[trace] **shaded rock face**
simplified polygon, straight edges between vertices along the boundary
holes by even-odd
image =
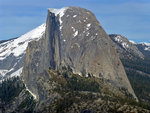
[[[38,41],[34,41],[30,43],[27,48],[25,62],[23,70],[23,77],[24,81],[27,86],[32,92],[36,94],[38,100],[40,97],[39,90],[37,86],[37,80],[42,74],[45,69],[50,68],[58,70],[65,66],[70,66],[75,74],[77,73],[83,76],[88,76],[88,74],[98,77],[102,77],[106,79],[114,86],[119,88],[122,87],[126,89],[136,98],[136,97],[129,82],[121,62],[117,54],[109,37],[105,32],[97,20],[93,13],[88,10],[76,7],[69,7],[58,10],[52,9],[48,9],[48,13],[46,25],[46,29],[45,33],[42,38]],[[49,79],[48,76],[45,75],[45,79]]]

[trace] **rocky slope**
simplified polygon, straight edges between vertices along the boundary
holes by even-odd
[[[126,38],[120,35],[114,34],[110,34],[112,35],[109,35],[113,42],[121,60],[124,66],[129,79],[132,85],[134,90],[140,101],[142,101],[150,103],[150,94],[149,96],[150,90],[149,86],[150,84],[150,54],[149,47],[150,49],[150,44],[146,43],[136,43],[132,41],[130,41]],[[127,46],[122,46],[125,45]]]
[[[64,68],[60,71],[57,71],[52,69],[48,69],[45,71],[50,78],[51,79],[44,79],[46,78],[42,76],[41,75],[37,81],[37,84],[43,96],[42,100],[40,102],[38,101],[34,111],[38,113],[71,113],[69,112],[76,113],[86,113],[84,112],[93,113],[99,113],[103,112],[108,113],[118,113],[122,112],[123,113],[132,112],[137,113],[139,112],[146,113],[150,112],[148,109],[150,107],[144,104],[138,103],[134,100],[133,100],[131,95],[123,89],[122,90],[114,87],[107,81],[104,79],[91,76],[87,77],[83,77],[77,74],[73,74],[71,69],[69,68]]]
[[[22,80],[21,81],[19,77],[12,77],[11,79],[10,77],[8,81],[8,79],[3,81],[4,82],[0,83],[0,113],[30,113],[32,112],[36,102],[33,100],[33,96],[25,89],[25,86]]]
[[[29,32],[25,34],[20,37],[4,41],[1,41],[0,44],[0,80],[2,80],[6,78],[16,76],[20,76],[20,75],[22,71],[23,66],[26,52],[26,48],[29,42],[33,41],[34,40],[39,40],[44,32],[45,32],[45,24],[42,24],[42,25]]]
[[[128,58],[131,57],[129,58],[133,57],[131,58],[137,57],[142,59],[146,58],[150,58],[150,43],[142,42],[144,43],[136,43],[133,41],[128,40],[127,38],[121,35],[117,34],[110,34],[109,36],[110,38],[113,42],[117,51],[117,52],[121,58],[128,56]]]
[[[38,86],[37,81],[41,75],[46,79],[50,79],[47,75],[44,70],[51,68],[57,70],[61,70],[63,66],[68,66],[72,69],[74,73],[77,73],[82,76],[88,76],[88,74],[97,77],[101,77],[107,80],[111,84],[115,87],[122,88],[126,89],[135,99],[136,97],[129,82],[121,62],[117,54],[109,37],[105,32],[97,20],[93,13],[88,10],[77,7],[66,7],[68,8],[56,9],[48,9],[48,13],[46,25],[46,29],[45,33],[39,41],[33,41],[28,45],[26,53],[26,57],[24,66],[23,71],[23,78],[25,83],[31,92],[36,95],[36,100],[42,100],[43,97]]]
[[[126,37],[119,35],[115,34],[111,34],[109,35],[114,44],[117,51],[117,52],[121,58],[128,57],[126,58],[133,59],[135,56],[142,59],[144,58],[144,56],[141,51],[137,48],[136,43],[129,41]]]
[[[34,99],[29,92],[25,90],[25,86],[21,83],[24,83],[18,78],[14,80],[13,79],[2,83],[3,85],[2,86],[0,82],[0,90],[6,93],[0,93],[0,113],[13,113],[11,112],[20,113],[74,113],[86,113],[84,112],[93,113],[99,113],[103,112],[108,113],[125,113],[129,112],[138,113],[138,112],[145,113],[149,113],[150,111],[148,110],[149,106],[141,103],[137,103],[128,92],[123,89],[119,89],[115,87],[114,87],[106,80],[102,78],[98,78],[93,76],[85,77],[83,77],[77,74],[73,74],[71,68],[69,67],[63,67],[63,69],[59,71],[57,70],[49,69],[45,70],[46,76],[41,75],[37,81],[37,84],[39,88],[42,95],[42,99],[40,102]],[[47,76],[49,79],[44,78]],[[18,85],[14,85],[16,84],[16,81]],[[7,93],[11,91],[13,92],[9,93]],[[11,90],[10,88],[11,85]]]

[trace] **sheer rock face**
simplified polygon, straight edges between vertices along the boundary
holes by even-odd
[[[27,48],[25,62],[23,70],[23,77],[24,81],[29,89],[37,96],[37,99],[40,99],[40,89],[38,88],[37,81],[38,77],[42,76],[42,72],[45,79],[49,79],[49,76],[43,73],[45,69],[49,68],[56,69],[60,69],[64,66],[70,66],[73,70],[73,72],[84,76],[88,76],[88,74],[98,77],[102,77],[106,79],[113,85],[118,88],[122,87],[126,89],[136,98],[136,97],[129,82],[125,72],[122,64],[117,54],[111,41],[97,20],[93,13],[88,10],[76,7],[69,7],[58,10],[54,9],[49,9],[47,18],[45,35],[44,33],[43,37],[38,41],[34,41],[30,43]]]

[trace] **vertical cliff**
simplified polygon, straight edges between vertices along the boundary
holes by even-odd
[[[55,9],[48,9],[48,13],[46,25],[46,31],[42,38],[38,41],[34,41],[30,43],[27,48],[25,62],[23,70],[23,78],[25,83],[29,89],[36,95],[38,100],[40,98],[39,94],[40,90],[37,84],[37,81],[40,76],[42,76],[46,79],[49,79],[49,77],[44,70],[51,68],[56,70],[60,70],[64,66],[70,66],[74,73],[78,73],[82,76],[88,76],[88,74],[92,75],[96,77],[101,77],[107,80],[111,84],[115,87],[120,88],[126,88],[136,99],[136,97],[127,77],[122,64],[117,54],[111,41],[96,18],[93,13],[88,10],[77,7],[66,7],[68,8],[63,8],[59,10]]]

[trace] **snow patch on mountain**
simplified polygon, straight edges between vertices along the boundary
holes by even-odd
[[[141,42],[140,44],[148,46],[150,46],[150,43],[145,42]]]
[[[23,60],[25,56],[26,52],[26,49],[28,45],[28,43],[34,40],[36,41],[40,39],[45,32],[46,24],[43,24],[38,27],[23,35],[18,38],[7,41],[0,44],[0,80],[2,81],[3,79],[15,76],[20,76],[20,75],[22,72],[23,64]]]
[[[0,44],[0,60],[2,60],[9,56],[11,54],[12,54],[17,57],[24,53],[25,53],[26,48],[29,42],[33,40],[37,40],[41,38],[41,37],[45,31],[45,26],[47,25],[43,24],[42,25],[27,33],[16,39],[3,43]]]
[[[64,16],[65,12],[68,8],[69,7],[65,7],[60,9],[48,8],[49,11],[55,14],[55,16],[58,16],[59,14],[59,21],[61,26],[62,22],[61,18]]]
[[[10,77],[19,76],[21,75],[23,67],[22,67],[10,75]]]
[[[75,38],[78,34],[78,31],[76,31],[73,35]]]
[[[122,36],[118,35],[114,38],[115,40],[115,41],[121,44],[123,48],[127,49],[128,47],[129,49],[129,46],[127,42],[123,41],[124,39],[123,40]]]
[[[131,40],[128,41],[132,43],[132,44],[136,44],[137,43]]]
[[[144,50],[149,51],[150,51],[150,47],[145,47]]]
[[[0,74],[1,76],[5,76],[6,72],[7,74],[9,70],[0,70]]]
[[[139,43],[144,46],[144,50],[146,51],[150,51],[150,43],[144,42]]]

